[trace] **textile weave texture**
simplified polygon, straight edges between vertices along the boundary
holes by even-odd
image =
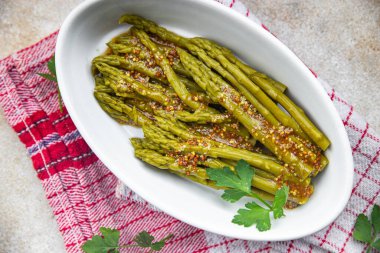
[[[352,239],[353,228],[357,215],[363,212],[369,214],[380,193],[379,161],[380,149],[380,139],[371,128],[337,92],[313,73],[329,95],[340,115],[349,137],[354,158],[355,170],[354,184],[350,201],[340,216],[326,228],[310,236],[297,240],[282,242],[251,242],[224,237],[204,231],[186,224],[152,207],[122,184],[118,180],[93,153],[76,128],[66,110],[60,113],[58,101],[57,85],[40,77],[37,73],[47,73],[47,61],[53,56],[58,31],[38,42],[0,61],[0,104],[9,123],[24,144],[43,187],[57,222],[68,252],[81,252],[80,246],[87,240],[99,232],[100,227],[109,227],[121,230],[121,243],[130,243],[135,235],[142,230],[146,230],[157,238],[162,238],[170,233],[176,234],[162,252],[301,252],[364,252],[366,247]],[[244,15],[268,30],[240,1],[223,0],[219,2]],[[129,249],[124,252],[142,252],[138,249]],[[117,194],[114,193],[117,185]]]

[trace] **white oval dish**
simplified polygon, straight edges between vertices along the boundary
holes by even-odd
[[[295,239],[314,233],[328,225],[338,216],[345,206],[350,196],[353,180],[353,163],[350,146],[347,135],[337,112],[323,88],[301,61],[284,45],[273,36],[245,17],[213,1],[195,0],[88,0],[77,7],[66,19],[59,33],[56,51],[56,67],[60,90],[67,109],[78,130],[95,153],[114,174],[140,196],[163,211],[189,224],[205,230],[227,236],[249,240],[269,240],[274,241]],[[266,232],[258,232],[255,227],[246,228],[230,223],[237,209],[243,206],[247,199],[234,204],[227,203],[220,198],[221,192],[209,189],[147,165],[134,157],[129,138],[133,136],[142,136],[141,130],[133,127],[119,125],[105,114],[98,105],[93,96],[94,83],[90,70],[91,60],[106,49],[105,43],[118,34],[128,29],[128,25],[118,25],[118,18],[125,13],[136,14],[151,19],[184,36],[203,36],[218,41],[231,49],[248,63],[287,85],[291,96],[311,117],[333,143],[326,153],[330,163],[324,172],[315,180],[315,192],[307,204],[296,209],[286,212],[286,217],[272,222],[272,229]]]

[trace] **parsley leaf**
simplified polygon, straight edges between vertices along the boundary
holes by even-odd
[[[141,247],[142,247],[146,248],[151,246],[154,239],[154,237],[147,232],[145,231],[141,231],[134,239],[134,241]]]
[[[55,76],[48,74],[43,73],[39,73],[37,74],[44,78],[54,82],[57,82],[57,80]]]
[[[173,234],[170,234],[170,235],[157,242],[156,242],[151,245],[151,249],[157,251],[161,250],[165,245],[166,241],[170,240],[173,236]]]
[[[237,189],[243,192],[247,193],[251,193],[251,184],[252,178],[254,174],[254,171],[246,161],[240,160],[237,164],[235,168],[236,174],[229,169],[231,168],[225,167],[223,169],[219,169],[207,168],[206,170],[207,174],[211,180],[215,181],[217,186],[226,187]]]
[[[255,198],[263,205],[260,205],[255,202],[250,202],[246,204],[244,208],[239,209],[232,220],[233,223],[247,227],[256,224],[256,228],[260,231],[265,231],[270,229],[271,227],[270,213],[272,212],[275,219],[285,216],[283,209],[287,201],[289,190],[289,186],[284,186],[277,190],[272,205],[269,204],[256,193],[252,192],[252,180],[255,175],[254,169],[244,160],[240,160],[237,164],[234,171],[227,167],[219,169],[209,168],[205,170],[210,180],[213,180],[217,186],[225,187],[227,188],[221,196],[226,201],[233,203],[245,196],[250,196]]]
[[[55,59],[55,55],[53,55],[51,59],[48,61],[47,65],[50,73],[37,73],[37,74],[46,79],[50,81],[52,81],[58,83],[56,75]],[[60,91],[58,85],[57,86],[58,91],[59,107],[61,112],[63,112],[63,106]]]
[[[252,224],[256,224],[256,228],[260,231],[265,231],[270,229],[271,227],[270,217],[269,215],[271,210],[262,207],[256,203],[254,202],[250,202],[245,205],[246,209],[240,209],[238,210],[238,214],[234,216],[232,222],[239,225],[243,225],[244,227],[248,227],[254,225]]]
[[[287,186],[283,186],[282,188],[278,190],[275,194],[275,197],[273,203],[273,215],[275,219],[281,218],[281,217],[285,216],[284,213],[283,209],[286,203],[288,196],[289,191],[289,187]]]
[[[226,189],[221,197],[225,200],[229,202],[233,203],[237,201],[243,197],[243,196],[247,195],[247,193],[242,191],[238,189]]]
[[[120,233],[120,231],[119,230],[102,227],[99,229],[102,234],[104,238],[104,242],[107,243],[105,244],[111,247],[117,247],[119,243]]]
[[[371,224],[367,217],[363,214],[360,214],[357,219],[355,225],[353,236],[356,240],[369,243],[371,242]]]
[[[86,241],[86,243],[82,246],[82,250],[85,252],[92,253],[107,253],[108,249],[102,237],[97,235],[94,235],[91,240]]]
[[[82,247],[83,251],[89,253],[107,253],[112,250],[114,250],[111,252],[117,253],[118,244],[120,236],[120,232],[117,230],[110,229],[101,227],[100,229],[102,236],[97,235],[93,236],[91,240],[86,241],[86,242]]]
[[[371,244],[371,246],[378,250],[380,250],[380,239],[377,240]]]
[[[372,210],[371,217],[371,222],[373,226],[375,234],[376,236],[379,232],[380,234],[380,207],[377,205],[375,205]]]
[[[375,204],[372,210],[370,219],[364,214],[359,214],[355,223],[353,235],[354,239],[368,244],[367,252],[369,252],[374,248],[380,251],[380,239],[377,239],[377,235],[379,234],[380,230],[380,207]]]
[[[166,241],[173,237],[173,233],[163,239],[157,242],[153,242],[155,238],[147,232],[145,231],[140,232],[133,240],[136,244],[131,244],[123,245],[119,246],[120,232],[119,230],[101,227],[100,230],[102,236],[97,235],[93,236],[91,240],[86,241],[84,245],[82,245],[82,250],[87,253],[119,253],[119,249],[122,248],[138,247],[143,248],[150,248],[150,252],[156,251],[160,251],[165,245]]]
[[[146,248],[151,248],[151,250],[158,251],[162,249],[165,245],[165,242],[174,236],[171,234],[163,239],[157,242],[153,243],[154,237],[147,232],[146,231],[142,231],[134,238],[134,242],[136,242],[139,247]]]
[[[54,54],[50,60],[49,60],[47,64],[48,66],[48,68],[52,75],[56,76],[55,60],[55,56]]]

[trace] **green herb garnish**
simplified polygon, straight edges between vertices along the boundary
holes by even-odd
[[[380,239],[377,239],[377,236],[380,232],[380,207],[377,205],[375,205],[372,210],[371,216],[371,220],[364,214],[363,213],[359,215],[356,221],[353,235],[354,239],[365,243],[368,244],[367,252],[369,252],[374,248],[378,250],[380,250]]]
[[[155,238],[147,232],[145,231],[140,232],[133,240],[136,244],[128,244],[119,246],[120,232],[119,230],[102,227],[100,229],[102,236],[97,235],[93,236],[91,240],[86,241],[84,245],[82,246],[82,250],[87,253],[118,253],[120,248],[130,248],[132,247],[149,248],[149,252],[160,251],[164,247],[166,242],[173,237],[173,233],[163,239],[157,242],[153,242]]]
[[[53,55],[51,59],[48,61],[47,65],[50,73],[36,73],[45,79],[58,83],[56,75],[55,60],[55,55]],[[58,96],[59,100],[59,104],[60,112],[63,112],[63,106],[60,91],[58,86],[57,84]]]
[[[283,209],[287,201],[289,189],[288,186],[283,186],[276,192],[274,200],[271,205],[251,190],[251,183],[255,173],[254,169],[244,160],[240,160],[237,164],[234,173],[230,168],[226,167],[222,169],[216,169],[210,168],[206,169],[208,175],[211,180],[215,181],[217,186],[230,188],[224,191],[221,197],[227,201],[233,203],[239,200],[244,196],[249,196],[257,199],[262,205],[260,205],[255,202],[250,202],[245,205],[246,208],[242,208],[238,210],[231,223],[233,223],[247,227],[256,224],[256,228],[260,231],[265,231],[270,229],[271,227],[270,213],[272,212],[275,219],[285,216]]]

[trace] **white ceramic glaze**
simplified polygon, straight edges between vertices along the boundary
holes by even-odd
[[[59,33],[56,51],[56,66],[60,90],[65,104],[72,119],[83,137],[95,153],[114,174],[143,198],[163,211],[187,223],[202,229],[223,235],[248,240],[286,240],[299,238],[318,231],[333,221],[344,208],[349,198],[353,181],[353,163],[350,146],[345,130],[337,112],[324,90],[307,68],[287,47],[263,29],[245,17],[213,1],[193,0],[88,0],[77,7],[66,19]],[[91,60],[105,50],[105,43],[118,34],[128,29],[128,25],[118,25],[118,18],[125,13],[132,13],[146,17],[184,36],[204,36],[215,40],[230,48],[246,62],[287,85],[292,98],[298,102],[330,139],[332,143],[326,154],[330,161],[328,167],[315,181],[315,192],[307,204],[291,211],[286,211],[286,218],[273,221],[271,230],[264,232],[258,232],[255,227],[246,228],[230,223],[237,209],[244,205],[247,198],[233,205],[220,199],[221,192],[203,187],[147,165],[135,158],[129,140],[133,136],[142,136],[142,132],[137,128],[119,125],[103,112],[92,95],[94,84],[90,71]]]

